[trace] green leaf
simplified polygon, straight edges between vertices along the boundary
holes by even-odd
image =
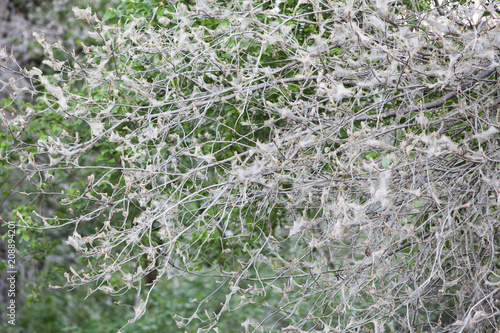
[[[26,233],[23,233],[21,237],[23,241],[24,240],[25,242],[29,242],[30,238],[31,237],[27,234],[29,233],[24,232]]]
[[[104,22],[108,20],[117,16],[117,15],[114,9],[108,9],[104,15],[102,19],[103,23]]]
[[[389,158],[386,157],[382,159],[382,165],[384,168],[388,168],[391,164],[392,162],[393,161]]]

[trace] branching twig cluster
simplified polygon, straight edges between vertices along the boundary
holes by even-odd
[[[198,303],[198,311],[190,317],[175,317],[180,328],[195,319],[213,329],[222,315],[256,303],[269,309],[262,318],[250,318],[242,324],[247,331],[260,330],[343,332],[365,329],[422,332],[426,331],[455,332],[498,328],[500,275],[498,264],[500,190],[498,132],[499,122],[498,47],[500,40],[498,1],[478,1],[466,6],[446,1],[299,1],[290,7],[290,1],[234,1],[220,4],[207,0],[189,6],[173,1],[150,17],[131,20],[122,26],[107,26],[88,10],[74,9],[76,16],[90,23],[95,45],[84,47],[85,56],[72,55],[72,61],[60,62],[54,55],[54,50],[66,52],[61,45],[48,43],[39,35],[49,63],[58,75],[46,76],[38,69],[20,70],[32,80],[34,89],[15,92],[36,94],[44,104],[3,122],[12,134],[12,150],[2,157],[25,171],[43,193],[42,184],[60,179],[65,172],[87,177],[79,192],[51,193],[61,204],[76,210],[61,217],[37,216],[43,228],[75,227],[67,242],[89,259],[88,270],[67,273],[68,286],[90,284],[96,289],[117,296],[133,288],[144,301],[137,304],[135,320],[143,315],[149,294],[164,279],[183,279],[190,275],[217,280],[226,296],[219,309],[206,311],[212,293]],[[26,127],[53,113],[63,118],[69,126],[59,133],[28,133]],[[113,152],[113,161],[94,159],[104,147]],[[155,277],[145,285],[144,276]]]

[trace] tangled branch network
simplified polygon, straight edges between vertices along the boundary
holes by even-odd
[[[61,44],[47,42],[42,34],[36,35],[47,55],[45,62],[55,74],[45,74],[38,68],[18,70],[32,82],[32,88],[17,88],[10,103],[4,107],[3,126],[12,134],[12,148],[1,156],[15,168],[23,170],[39,192],[54,198],[66,214],[46,216],[34,212],[39,228],[74,228],[67,242],[90,261],[87,270],[67,272],[67,286],[90,285],[90,295],[98,290],[116,296],[135,289],[138,299],[131,323],[143,315],[152,291],[167,279],[216,279],[218,286],[199,301],[192,316],[175,316],[179,328],[199,321],[201,333],[217,327],[223,316],[257,305],[266,309],[260,316],[249,317],[240,323],[245,331],[322,332],[438,332],[492,331],[500,325],[500,270],[498,256],[500,242],[499,115],[500,96],[498,80],[500,33],[499,1],[399,1],[375,0],[225,1],[171,1],[145,18],[134,18],[116,25],[105,25],[88,9],[73,9],[76,16],[89,24],[93,45],[83,45],[83,55],[66,51]],[[81,181],[79,191],[47,192],[41,185],[64,180],[69,172]],[[43,133],[31,129],[52,117],[63,119],[57,131]],[[21,97],[31,95],[39,98],[36,105],[21,109]],[[224,296],[217,309],[209,306],[212,296],[220,293]],[[96,159],[106,148],[110,158]],[[0,58],[8,61],[5,49]],[[145,276],[155,277],[145,284]]]

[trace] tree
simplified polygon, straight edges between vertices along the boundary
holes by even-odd
[[[58,244],[64,243],[67,236],[63,230],[46,231],[16,227],[17,238],[16,271],[16,309],[17,315],[16,328],[23,332],[38,332],[42,326],[44,332],[60,332],[67,328],[56,323],[66,323],[72,332],[83,332],[75,329],[73,325],[87,328],[92,331],[92,320],[98,321],[101,316],[105,317],[120,318],[116,315],[110,315],[110,311],[119,309],[98,309],[98,298],[86,303],[95,304],[95,311],[85,311],[86,307],[79,304],[80,315],[75,315],[75,303],[81,303],[85,295],[85,291],[69,293],[61,292],[47,292],[49,282],[56,283],[62,276],[57,266],[64,265],[65,269],[75,261],[75,255]],[[44,59],[43,50],[32,35],[33,31],[44,32],[47,41],[51,43],[61,40],[65,47],[79,51],[81,40],[88,40],[86,23],[69,14],[73,6],[91,5],[98,15],[104,15],[104,6],[113,6],[117,1],[82,1],[78,0],[36,1],[0,0],[0,50],[4,48],[15,56],[15,60],[4,64],[10,68],[38,66],[47,74],[53,73],[50,68],[42,63]],[[54,202],[41,195],[23,196],[18,192],[31,192],[27,187],[30,182],[23,182],[24,172],[11,168],[5,167],[5,161],[0,160],[0,216],[8,221],[17,218],[17,212],[28,217],[33,209],[51,215],[57,207]],[[7,253],[9,242],[7,225],[0,218],[0,331],[12,332],[13,327],[8,322],[9,290],[10,284],[6,283],[9,276]],[[9,90],[5,83],[14,80],[17,87],[30,87],[30,81],[8,70],[0,69],[0,100],[9,95]],[[46,127],[53,128],[58,125],[57,119],[46,118],[43,125],[35,129],[40,132],[49,132]],[[9,135],[0,124],[0,146],[9,148]],[[60,61],[64,59],[62,54],[57,54]],[[10,116],[8,109],[5,116]],[[5,106],[1,101],[0,108]],[[101,323],[101,329],[106,329]],[[65,29],[68,25],[72,29]]]
[[[166,280],[189,281],[193,277],[217,283],[200,299],[192,300],[196,306],[194,313],[175,316],[178,327],[200,324],[200,332],[217,328],[224,315],[255,309],[241,324],[246,331],[418,331],[462,332],[492,330],[499,325],[499,269],[496,257],[499,242],[498,107],[500,103],[498,81],[499,10],[497,1],[457,2],[423,1],[240,1],[221,2],[201,0],[163,2],[141,8],[140,15],[128,17],[110,10],[107,25],[88,9],[74,9],[75,16],[89,23],[95,44],[83,47],[84,55],[72,54],[57,43],[47,43],[42,35],[37,36],[56,75],[48,76],[38,69],[19,70],[34,83],[32,89],[18,89],[4,108],[17,116],[12,120],[2,119],[11,136],[11,146],[1,153],[6,164],[24,171],[38,192],[60,203],[58,213],[50,217],[34,211],[29,217],[40,229],[73,228],[67,242],[88,261],[87,269],[68,272],[66,287],[89,285],[89,295],[98,291],[113,295],[136,293],[135,314],[129,324],[143,316],[153,291]],[[59,118],[61,124],[45,131],[36,130],[47,116]],[[16,104],[16,98],[28,93],[38,97],[33,105]],[[69,54],[71,59],[60,62],[54,52]],[[21,224],[29,218],[20,214]],[[68,174],[76,180],[69,185]]]

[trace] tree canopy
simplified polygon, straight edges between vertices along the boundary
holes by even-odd
[[[163,282],[207,281],[205,293],[193,301],[192,311],[173,316],[178,328],[207,332],[218,327],[227,316],[238,331],[329,332],[389,331],[438,332],[486,331],[499,327],[500,275],[498,256],[500,215],[499,142],[499,5],[497,1],[284,0],[268,1],[126,1],[100,19],[90,8],[73,10],[75,17],[87,22],[92,43],[82,44],[82,53],[66,49],[62,43],[47,41],[42,32],[35,36],[44,49],[46,70],[19,68],[18,73],[29,79],[32,86],[15,89],[0,115],[10,141],[0,146],[4,168],[21,169],[32,186],[26,185],[25,195],[44,198],[45,209],[17,211],[18,225],[38,230],[71,229],[67,243],[85,259],[86,266],[68,269],[65,287],[88,286],[88,297],[101,292],[115,298],[134,293],[134,315],[125,326],[146,315],[148,301]],[[0,60],[7,61],[9,54],[3,49]]]

